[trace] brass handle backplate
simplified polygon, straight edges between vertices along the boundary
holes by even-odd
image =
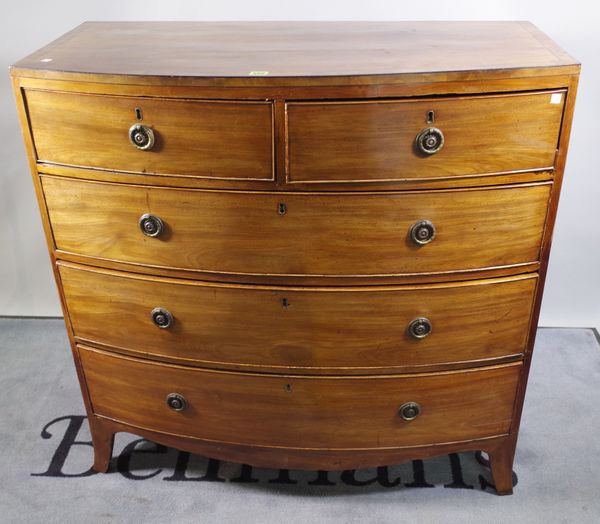
[[[174,323],[174,319],[171,313],[165,308],[158,307],[151,310],[151,318],[154,324],[158,327],[162,329],[166,329],[171,327]]]
[[[417,339],[422,339],[426,337],[431,333],[432,329],[432,325],[430,320],[424,317],[420,317],[411,321],[408,327],[408,332],[412,338]]]
[[[408,402],[404,404],[399,408],[399,413],[402,419],[407,421],[411,421],[415,419],[419,416],[421,412],[421,408],[419,404],[415,402]]]
[[[133,124],[129,129],[129,139],[132,145],[141,150],[148,150],[152,149],[155,143],[155,138],[153,130],[149,127],[142,124]]]
[[[167,405],[174,411],[180,412],[185,410],[187,406],[187,402],[185,398],[181,395],[177,393],[171,393],[167,395],[166,400]]]
[[[410,231],[410,237],[413,242],[418,245],[424,245],[430,243],[435,237],[436,233],[436,229],[434,225],[431,221],[427,220],[419,220],[411,226]]]
[[[420,131],[416,137],[416,144],[417,148],[422,154],[431,155],[436,153],[441,150],[445,142],[444,136],[441,130],[435,127],[429,127]]]
[[[162,220],[158,216],[150,214],[145,214],[140,217],[139,222],[139,226],[143,234],[150,237],[158,237],[162,233],[164,229],[164,225]]]

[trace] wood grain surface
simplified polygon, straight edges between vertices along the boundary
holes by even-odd
[[[116,75],[121,83],[144,83],[151,81],[177,85],[182,78],[210,85],[273,85],[307,83],[314,85],[339,84],[341,76],[352,82],[381,84],[397,75],[404,81],[427,80],[427,74],[434,73],[441,79],[457,77],[474,80],[478,73],[496,72],[505,77],[512,74],[517,77],[539,75],[539,67],[546,67],[548,73],[557,73],[551,68],[575,68],[578,63],[534,26],[526,22],[276,22],[88,22],[15,64],[14,74],[75,79],[92,75],[100,81],[111,82]]]
[[[432,374],[360,377],[310,377],[218,372],[149,362],[84,348],[80,346],[79,350],[94,412],[99,415],[146,429],[222,442],[258,446],[274,446],[320,450],[342,448],[365,449],[434,444],[502,435],[509,431],[521,363],[473,370]],[[407,421],[399,417],[398,410],[406,402],[417,402],[421,407],[421,413],[415,420]],[[171,410],[164,401],[169,393],[181,394],[189,406],[182,413]]]
[[[526,345],[526,337],[537,278],[535,274],[467,283],[385,287],[335,288],[301,288],[212,284],[194,281],[139,276],[60,262],[59,271],[76,338],[87,343],[98,343],[146,357],[215,368],[236,368],[256,371],[325,374],[400,372],[434,366],[488,364],[496,359],[523,357]],[[420,340],[412,338],[407,329],[410,321],[426,316],[434,328],[429,336]],[[174,317],[174,324],[166,330],[153,325],[150,312],[156,307],[166,308]]]
[[[226,273],[291,275],[367,275],[441,272],[527,263],[538,261],[551,184],[436,192],[288,194],[198,191],[101,183],[42,176],[42,183],[57,250],[107,259],[157,266]],[[429,244],[417,247],[409,237],[410,226],[422,219],[432,220],[437,229],[436,238]],[[164,234],[156,238],[144,237],[138,226],[138,220],[145,212],[159,216],[166,226]],[[279,204],[286,204],[286,214],[279,214]]]
[[[203,456],[240,464],[252,464],[258,467],[276,469],[283,467],[287,469],[317,471],[336,471],[407,463],[413,460],[421,460],[453,453],[484,451],[505,462],[502,452],[509,457],[513,457],[512,440],[509,435],[427,446],[393,447],[355,450],[351,449],[330,449],[324,450],[289,448],[264,447],[230,444],[143,429],[97,415],[91,413],[90,418],[97,438],[94,444],[95,461],[93,467],[96,472],[107,472],[111,463],[113,438],[115,433],[122,432],[132,433],[155,443]],[[496,473],[494,460],[492,463],[492,473],[497,490],[509,486],[512,492],[512,474],[503,477]]]
[[[52,163],[145,173],[172,174],[209,178],[270,180],[274,178],[273,123],[272,104],[268,102],[173,100],[133,97],[103,96],[35,90],[27,90],[25,94],[38,160]],[[144,124],[153,130],[156,141],[151,150],[139,150],[130,143],[128,131],[133,124]],[[136,118],[136,108],[141,111],[142,121]]]
[[[286,105],[287,125],[287,181],[325,183],[330,181],[351,182],[439,178],[522,170],[551,169],[554,163],[564,103],[564,90],[517,95],[441,98],[418,100],[393,100],[342,102],[291,102]],[[440,128],[444,136],[444,145],[439,152],[429,156],[417,151],[415,139],[420,131],[430,127]],[[432,110],[434,114],[433,122],[428,122],[428,114]]]

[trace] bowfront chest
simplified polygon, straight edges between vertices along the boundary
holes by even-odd
[[[115,432],[128,431],[159,443],[216,458],[264,467],[333,470],[385,465],[459,451],[480,450],[488,453],[497,492],[512,492],[511,473],[573,113],[580,66],[531,24],[520,22],[269,23],[86,23],[11,67],[11,73],[29,161],[93,439],[96,471],[107,471]]]

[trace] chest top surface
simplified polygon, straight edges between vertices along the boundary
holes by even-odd
[[[74,79],[83,74],[95,75],[106,80],[115,75],[139,81],[141,77],[161,77],[164,84],[183,79],[220,79],[223,85],[244,79],[253,85],[294,84],[302,78],[324,84],[340,81],[340,77],[358,77],[362,83],[378,83],[384,77],[405,81],[407,77],[429,75],[440,81],[464,77],[466,71],[484,78],[496,75],[536,76],[543,67],[545,74],[561,74],[577,72],[578,63],[529,22],[421,22],[87,22],[15,64],[12,69],[14,75]]]

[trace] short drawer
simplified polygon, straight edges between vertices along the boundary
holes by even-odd
[[[185,190],[95,182],[43,176],[42,182],[56,247],[59,251],[136,264],[227,274],[298,276],[380,276],[451,272],[538,262],[551,183],[471,190],[420,191],[397,193],[325,193],[313,194]],[[158,236],[148,236],[140,230],[140,219],[147,232]]]
[[[177,175],[221,179],[247,179],[273,180],[273,126],[272,103],[266,102],[177,100],[143,97],[107,96],[45,91],[27,90],[25,94],[37,158],[41,162],[90,167],[138,173]],[[153,136],[153,145],[149,141],[147,128]],[[146,126],[142,130],[131,126]]]
[[[137,354],[209,367],[224,367],[259,371],[307,373],[380,373],[385,370],[400,371],[469,363],[488,364],[496,359],[521,357],[525,350],[537,275],[449,284],[355,288],[301,288],[231,285],[142,276],[62,263],[58,263],[72,327],[78,340],[121,348]]]
[[[287,104],[287,180],[293,183],[364,182],[438,179],[528,170],[551,169],[554,164],[565,97],[563,91],[522,94],[419,99],[337,102],[291,102]],[[417,136],[429,128],[436,128],[442,135],[424,132],[425,152],[417,145]],[[444,144],[439,151],[431,154],[440,143],[441,136]]]
[[[79,352],[94,414],[141,428],[213,441],[255,446],[272,446],[309,449],[366,449],[436,444],[503,435],[509,432],[521,363],[466,371],[432,374],[359,377],[311,377],[251,374],[202,370],[126,358],[80,347]]]

